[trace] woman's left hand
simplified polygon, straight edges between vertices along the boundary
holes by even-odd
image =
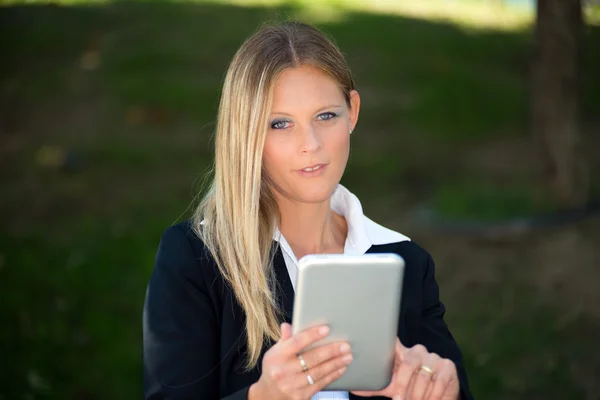
[[[459,383],[455,365],[451,360],[442,358],[434,353],[429,353],[424,346],[419,345],[409,348],[404,347],[397,338],[396,341],[393,377],[389,385],[380,391],[352,391],[355,395],[368,397],[375,396],[385,396],[397,400],[458,400],[459,392]]]

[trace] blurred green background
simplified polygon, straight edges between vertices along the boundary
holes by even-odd
[[[171,224],[187,218],[212,157],[212,136],[223,75],[237,47],[264,21],[296,18],[313,22],[333,36],[346,55],[362,97],[361,117],[353,139],[351,159],[343,183],[360,197],[367,216],[409,236],[427,248],[436,259],[442,299],[448,307],[447,320],[464,353],[474,394],[480,399],[600,399],[600,311],[600,221],[593,217],[577,223],[496,238],[440,232],[426,215],[453,222],[480,221],[488,223],[555,210],[556,204],[536,191],[534,148],[529,131],[529,66],[533,41],[529,2],[479,0],[367,1],[155,1],[107,2],[4,2],[0,9],[0,222],[0,399],[132,399],[141,397],[141,308],[161,232]],[[584,50],[582,107],[583,133],[591,165],[594,193],[598,193],[600,134],[600,12],[588,8]]]

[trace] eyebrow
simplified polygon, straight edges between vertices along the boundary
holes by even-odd
[[[316,113],[319,113],[327,109],[336,108],[338,108],[342,106],[338,104],[330,104],[332,105],[328,105],[317,110]],[[276,115],[274,114],[280,115],[291,116],[293,115],[285,112],[280,112],[274,111],[276,112],[272,112],[271,115]]]

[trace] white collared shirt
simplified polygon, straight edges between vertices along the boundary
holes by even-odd
[[[381,245],[411,240],[408,237],[379,225],[365,216],[358,198],[339,183],[331,198],[331,210],[347,219],[348,233],[344,248],[344,254],[353,255],[364,254],[373,245]],[[277,228],[273,239],[279,242],[294,292],[296,288],[298,270],[298,260],[284,236]],[[311,400],[349,400],[348,392],[338,391],[322,391],[313,396]]]

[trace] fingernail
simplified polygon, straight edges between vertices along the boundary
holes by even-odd
[[[402,396],[398,395],[398,396],[393,397],[393,400],[402,400]]]
[[[351,354],[349,354],[343,357],[343,361],[348,364],[349,363],[352,361],[353,357]]]
[[[340,348],[341,353],[346,353],[350,351],[350,345],[346,343],[345,343],[341,345]]]
[[[324,326],[319,329],[319,334],[324,335],[325,335],[329,332],[329,328],[328,326]]]

